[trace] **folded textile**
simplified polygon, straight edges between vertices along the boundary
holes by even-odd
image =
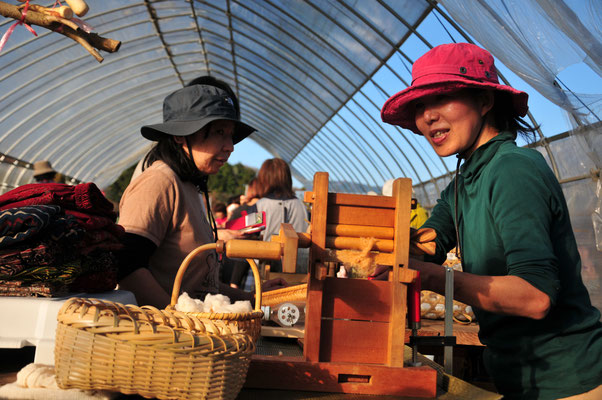
[[[124,235],[125,231],[121,225],[115,224],[115,218],[111,218],[104,216],[95,215],[89,214],[82,212],[66,209],[65,213],[74,217],[75,217],[82,227],[87,230],[92,230],[105,229],[109,231],[118,236]]]
[[[14,248],[0,250],[0,279],[8,279],[15,276],[25,269],[35,266],[48,266],[52,265],[60,254],[60,249],[56,246],[49,246],[43,243],[39,243],[33,246],[23,245],[12,247]]]
[[[53,221],[54,216],[62,212],[61,207],[54,205],[38,205],[36,206],[29,206],[14,208],[10,208],[0,212],[0,248],[4,248],[20,242],[24,241],[41,232]]]
[[[10,281],[0,280],[0,296],[27,297],[60,297],[65,295],[69,292],[66,285],[62,284],[44,282],[32,283],[27,283],[20,281]]]
[[[87,256],[82,255],[80,259],[82,273],[78,276],[70,284],[68,289],[72,292],[82,292],[91,293],[102,292],[112,290],[117,286],[117,272],[118,266],[116,257],[110,252],[99,250],[95,250]]]
[[[53,204],[62,206],[66,209],[78,210],[88,213],[107,216],[113,219],[117,216],[113,210],[113,205],[102,193],[94,183],[84,183],[73,186],[73,185],[54,183],[33,183],[20,186],[0,196],[0,210],[17,207],[44,204]]]

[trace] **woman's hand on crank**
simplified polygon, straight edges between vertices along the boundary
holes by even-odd
[[[267,291],[288,287],[289,285],[284,279],[280,278],[275,278],[266,281],[262,283],[262,289],[263,291]]]

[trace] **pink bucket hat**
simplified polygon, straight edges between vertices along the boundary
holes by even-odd
[[[528,94],[508,86],[499,84],[493,57],[489,52],[475,45],[467,43],[455,43],[453,44],[446,44],[435,47],[416,60],[412,69],[412,85],[390,97],[385,103],[381,111],[381,118],[384,122],[412,130],[414,133],[421,134],[415,124],[414,112],[410,106],[412,101],[427,96],[452,93],[465,88],[476,88],[497,90],[510,93],[515,113],[521,117],[525,116],[528,110]]]

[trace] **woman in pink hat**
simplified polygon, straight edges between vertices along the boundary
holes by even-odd
[[[412,261],[409,266],[420,271],[423,288],[444,293],[445,271],[440,266],[449,250],[458,247],[465,272],[454,272],[454,293],[457,300],[473,305],[480,327],[480,341],[486,345],[485,362],[499,392],[509,399],[555,399],[568,397],[602,399],[602,330],[599,311],[593,307],[581,277],[581,265],[565,199],[558,181],[539,152],[516,146],[517,134],[532,136],[536,130],[521,118],[526,116],[528,95],[511,87],[499,84],[493,58],[490,53],[475,45],[461,43],[436,46],[413,64],[411,86],[389,98],[381,110],[382,121],[405,128],[425,137],[440,157],[457,155],[458,163],[456,177],[441,194],[431,216],[423,226],[436,229],[437,254],[433,257]]]

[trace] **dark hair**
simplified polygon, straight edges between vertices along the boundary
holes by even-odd
[[[178,176],[183,182],[191,182],[196,185],[202,190],[206,187],[207,176],[201,173],[189,155],[184,150],[183,146],[175,141],[174,135],[162,135],[155,145],[146,156],[142,165],[143,170],[158,160],[165,162]],[[211,128],[212,123],[210,122],[201,130],[206,138]],[[187,144],[191,135],[185,137]]]
[[[537,136],[536,132],[538,131],[539,125],[534,127],[528,122],[522,118],[516,115],[512,103],[512,99],[510,94],[506,92],[494,91],[494,104],[492,109],[490,112],[492,116],[492,121],[495,128],[500,131],[508,131],[513,133],[515,138],[520,134],[527,142],[535,141]]]
[[[284,160],[277,158],[265,160],[258,173],[259,186],[261,189],[260,197],[270,196],[283,199],[296,198],[295,194],[292,188],[292,178],[290,169],[287,163]]]
[[[225,204],[221,202],[215,203],[211,210],[215,213],[219,212],[223,212],[225,215],[227,211],[227,208]]]
[[[208,75],[195,78],[189,82],[186,86],[199,85],[208,85],[212,86],[217,87],[227,92],[231,98],[233,102],[236,113],[237,118],[240,119],[240,109],[238,100],[236,95],[232,89],[229,84],[224,81]]]

